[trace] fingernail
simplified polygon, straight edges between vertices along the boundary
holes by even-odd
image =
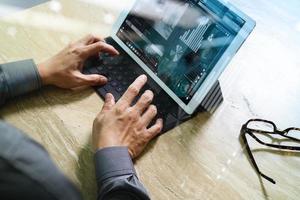
[[[145,93],[147,93],[151,95],[155,95],[154,94],[151,90],[146,90]]]
[[[144,74],[139,77],[145,80],[147,80],[147,76]]]
[[[109,94],[108,92],[105,96],[105,100],[108,102],[110,100],[111,96],[110,92]]]
[[[105,77],[102,77],[100,78],[101,82],[107,82],[109,80]]]

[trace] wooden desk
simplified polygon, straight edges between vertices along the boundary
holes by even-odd
[[[300,50],[299,13],[300,3],[296,0],[286,3],[280,0],[270,1],[254,0],[250,1],[234,0],[233,2],[257,21],[257,27],[232,61],[220,79],[226,101],[221,106],[212,116],[204,113],[160,137],[150,145],[143,157],[136,161],[136,168],[140,178],[147,188],[154,200],[179,199],[195,200],[202,199],[256,199],[300,199],[300,162],[299,153],[281,153],[269,150],[249,140],[253,147],[258,147],[255,156],[262,171],[276,180],[278,184],[274,185],[264,180],[261,183],[243,151],[243,147],[239,141],[239,132],[242,124],[250,118],[257,117],[272,120],[281,128],[292,126],[300,126],[300,108],[299,104],[300,94],[300,63],[299,54]],[[30,136],[45,146],[60,169],[76,183],[80,186],[86,200],[95,200],[96,190],[93,163],[93,156],[90,145],[91,128],[93,120],[103,103],[92,89],[81,91],[68,91],[50,87],[26,96],[11,101],[1,109],[1,118],[26,132]],[[90,32],[104,36],[108,35],[112,24],[122,7],[128,0],[123,1],[112,0],[108,1],[100,0],[98,5],[89,4],[87,0],[62,0],[59,5],[54,5],[49,2],[20,13],[0,19],[0,63],[29,58],[34,58],[36,62],[43,60],[54,54],[69,42],[77,39]]]

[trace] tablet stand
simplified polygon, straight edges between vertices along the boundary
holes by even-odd
[[[223,96],[219,81],[217,81],[210,90],[202,102],[196,110],[192,115],[189,115],[180,108],[178,111],[179,120],[178,120],[177,124],[180,124],[192,118],[198,114],[203,112],[207,112],[211,114],[213,114],[223,101]]]
[[[223,96],[219,81],[217,81],[208,93],[202,102],[197,110],[203,111],[203,110],[208,112],[211,114],[215,113],[214,112],[220,105],[223,101]]]

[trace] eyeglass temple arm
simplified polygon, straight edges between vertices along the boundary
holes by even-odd
[[[295,137],[289,136],[287,135],[289,131],[293,130],[298,131],[299,131],[300,134],[300,128],[292,127],[288,128],[287,129],[283,131],[279,131],[279,134],[284,137],[291,139],[295,141],[300,142],[300,139]]]
[[[255,169],[257,173],[267,180],[274,184],[275,184],[277,183],[273,179],[268,176],[264,174],[260,171],[258,166],[253,156],[247,141],[246,134],[247,133],[249,132],[244,132],[243,134],[243,131],[241,135],[246,149],[249,157],[251,161],[251,162]]]
[[[259,143],[263,145],[275,148],[289,150],[300,150],[300,147],[293,146],[279,145],[267,143],[263,142],[255,136],[252,132],[248,131],[245,132],[247,133]]]

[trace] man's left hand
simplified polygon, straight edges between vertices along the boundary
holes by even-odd
[[[98,74],[86,75],[82,74],[83,65],[86,59],[92,56],[98,55],[100,52],[107,53],[114,55],[118,55],[118,51],[112,46],[106,43],[102,39],[92,35],[89,35],[84,38],[76,42],[71,44],[56,55],[44,62],[38,65],[38,70],[40,74],[42,81],[43,85],[54,85],[59,87],[69,89],[75,88],[83,86],[88,86],[103,85],[107,83],[107,78],[103,76]]]

